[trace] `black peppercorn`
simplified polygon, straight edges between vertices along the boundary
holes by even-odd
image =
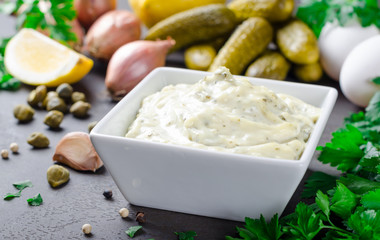
[[[111,199],[113,195],[112,190],[107,190],[103,192],[104,197],[107,199]]]
[[[136,221],[140,223],[144,223],[146,222],[146,218],[144,212],[137,212],[136,215]]]

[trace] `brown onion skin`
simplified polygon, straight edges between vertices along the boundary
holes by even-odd
[[[126,10],[114,10],[106,13],[97,20],[95,22],[90,28],[86,36],[84,50],[87,50],[94,58],[109,60],[112,56],[116,50],[125,44],[134,41],[139,40],[141,35],[141,22],[133,13]]]
[[[74,0],[74,8],[77,12],[77,17],[82,26],[87,29],[102,15],[107,12],[116,9],[117,5],[117,0]]]
[[[123,96],[131,90],[149,73],[154,69],[165,65],[166,56],[170,48],[175,45],[175,40],[168,38],[170,39],[164,40],[151,41],[143,40],[135,41],[127,44],[118,49],[112,57],[108,65],[105,82],[106,86],[111,93],[114,100],[118,100],[118,98]]]

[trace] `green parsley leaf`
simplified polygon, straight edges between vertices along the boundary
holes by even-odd
[[[380,166],[380,150],[376,147],[374,146],[372,142],[368,142],[364,150],[365,155],[363,156],[359,162],[360,167],[361,167],[368,172],[376,173],[377,175],[377,170],[376,168],[379,164]]]
[[[348,188],[341,183],[337,183],[337,187],[335,192],[331,200],[331,211],[335,212],[337,215],[344,219],[348,219],[351,214],[353,210],[356,206],[358,202],[355,194],[351,192]]]
[[[337,169],[343,171],[350,171],[354,170],[357,166],[360,160],[364,154],[360,147],[366,143],[360,131],[355,127],[351,125],[346,125],[346,129],[341,129],[331,134],[333,137],[330,143],[326,143],[325,147],[317,147],[317,150],[322,151],[318,159],[320,161],[325,164],[329,164],[334,167],[337,166]]]
[[[197,236],[196,232],[194,231],[188,231],[184,232],[175,232],[175,233],[178,237],[179,240],[194,240],[194,237]]]
[[[374,82],[376,84],[380,85],[380,76],[378,77],[377,77],[373,79],[372,78],[372,82]]]
[[[10,200],[16,197],[20,197],[21,195],[21,190],[16,193],[9,193],[5,195],[3,199],[6,200]]]
[[[33,185],[31,181],[29,180],[25,180],[27,181],[24,181],[13,183],[13,186],[19,190],[22,190],[26,188],[27,187],[33,187]]]
[[[348,174],[348,175],[339,179],[338,182],[343,184],[352,192],[358,195],[362,195],[365,194],[370,191],[373,191],[380,188],[380,182],[377,182],[366,179],[352,174]]]
[[[40,194],[35,195],[34,197],[27,199],[28,204],[31,206],[38,206],[42,204],[43,202],[43,200]]]
[[[125,232],[129,237],[133,238],[135,236],[136,232],[140,230],[141,228],[142,230],[142,226],[132,226],[125,231]]]
[[[329,217],[330,213],[330,206],[329,197],[321,191],[318,191],[316,195],[316,200],[315,198],[316,203],[318,206],[326,216],[327,217]]]
[[[314,1],[308,0],[300,0],[296,16],[307,24],[313,31],[318,38],[324,25],[328,22],[338,21],[339,24],[343,26],[351,19],[357,18],[363,27],[369,26],[374,23],[380,29],[380,11],[376,0],[318,0]]]
[[[324,173],[322,172],[313,172],[311,176],[307,179],[305,184],[304,189],[301,195],[302,198],[307,198],[314,197],[316,194],[318,190],[325,192],[330,189],[336,186],[336,183],[337,177],[332,176]]]
[[[380,211],[370,210],[366,210],[364,211],[357,211],[348,219],[348,223],[347,224],[353,231],[355,233],[359,235],[360,239],[379,239],[380,233]]]
[[[369,121],[373,124],[380,124],[380,91],[377,91],[371,99],[366,109],[366,115],[365,113],[366,118]]]
[[[297,218],[288,225],[292,228],[286,227],[283,229],[295,237],[292,239],[312,239],[319,233],[322,228],[322,221],[319,215],[314,213],[311,208],[302,202],[297,204],[295,211]]]
[[[380,210],[380,188],[373,191],[369,192],[362,197],[361,201],[360,201],[363,206],[364,207],[368,209]]]

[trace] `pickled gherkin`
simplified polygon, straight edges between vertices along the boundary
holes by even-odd
[[[238,20],[242,21],[251,17],[262,17],[266,19],[271,22],[279,22],[287,20],[290,17],[294,7],[294,0],[233,0],[228,6],[235,14]]]
[[[232,1],[228,4],[228,8],[232,10],[235,14],[238,20],[242,21],[247,19],[251,17],[260,17],[267,18],[273,11],[278,1],[279,0],[235,0],[233,1]]]
[[[214,47],[209,44],[199,44],[190,47],[185,50],[184,54],[185,64],[187,68],[197,70],[203,70],[203,71],[208,69],[216,55],[216,51]]]
[[[215,71],[220,66],[224,66],[228,68],[232,74],[241,74],[246,67],[251,62],[266,49],[267,45],[271,42],[273,35],[273,31],[271,26],[268,21],[263,18],[257,17],[246,19],[239,27],[238,27],[219,51],[208,71]]]
[[[316,82],[320,80],[323,74],[323,71],[320,63],[318,62],[315,63],[302,65],[295,65],[294,68],[294,73],[297,78],[298,79],[305,82]]]
[[[276,41],[278,46],[280,50],[286,58],[293,62],[297,64],[309,64],[317,62],[319,59],[319,52],[317,39],[312,31],[306,24],[299,20],[293,20],[278,30],[276,36]]]
[[[198,43],[212,40],[218,37],[230,34],[237,25],[237,21],[234,13],[223,4],[213,4],[205,6],[198,7],[175,14],[159,22],[148,30],[145,40],[167,39],[168,35],[176,41],[175,45],[170,51],[175,51],[186,46]]]
[[[289,70],[291,66],[289,62],[280,53],[276,52],[268,51],[254,61],[248,68],[245,74],[247,76],[252,77],[265,78],[279,80],[284,80],[286,77]]]

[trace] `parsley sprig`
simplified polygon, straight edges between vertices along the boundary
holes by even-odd
[[[78,41],[76,35],[71,31],[72,27],[69,23],[76,17],[76,13],[73,7],[73,0],[7,0],[4,2],[0,3],[0,13],[7,14],[13,14],[17,15],[16,26],[16,30],[23,28],[41,29],[49,33],[50,37],[65,44],[70,41],[74,42]],[[11,38],[5,38],[0,40],[0,89],[9,90],[15,90],[19,88],[20,82],[7,72],[4,65],[4,56],[6,45]]]
[[[315,197],[315,203],[310,205],[300,202],[293,213],[280,219],[277,214],[267,223],[262,215],[260,219],[245,218],[245,227],[236,229],[241,238],[226,237],[227,240],[236,240],[240,239],[249,240],[262,239],[266,240],[289,239],[345,239],[380,239],[380,90],[372,98],[365,112],[356,113],[345,119],[344,126],[332,134],[331,142],[317,148],[321,153],[318,158],[322,163],[337,167],[342,172],[342,176],[338,178],[324,173],[316,172],[306,181],[303,197]]]
[[[304,21],[313,31],[318,38],[324,25],[328,22],[338,21],[339,24],[343,26],[353,18],[357,18],[360,23],[364,28],[373,24],[380,28],[380,12],[377,0],[300,0],[296,16]]]

